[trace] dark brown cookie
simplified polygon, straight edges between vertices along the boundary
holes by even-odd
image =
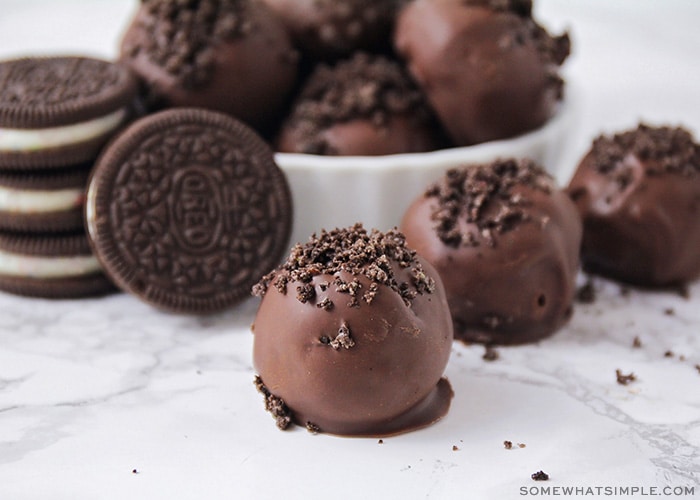
[[[251,287],[279,262],[287,246],[292,221],[291,196],[285,176],[275,163],[270,147],[244,124],[225,115],[201,109],[179,108],[151,115],[134,123],[107,147],[95,167],[89,184],[86,207],[88,232],[95,252],[107,272],[119,287],[160,308],[183,313],[207,313],[227,309],[249,295]]]
[[[138,90],[137,81],[130,71],[122,66],[108,61],[82,57],[38,57],[17,59],[0,62],[0,167],[7,169],[45,168],[80,163],[94,158],[107,140],[127,119]]]
[[[0,230],[6,230],[24,232],[58,232],[79,231],[83,229],[83,210],[87,181],[92,163],[65,169],[40,170],[28,172],[14,172],[0,171]]]
[[[56,299],[65,298],[75,298],[100,295],[116,289],[102,272],[97,259],[92,256],[85,234],[80,232],[60,235],[22,235],[0,232],[0,290],[19,295]]]

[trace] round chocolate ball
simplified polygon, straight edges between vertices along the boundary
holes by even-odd
[[[263,4],[250,0],[201,0],[194,2],[177,2],[170,0],[144,0],[124,36],[121,45],[121,60],[144,81],[148,105],[154,109],[165,107],[201,107],[229,114],[264,132],[278,120],[296,82],[298,71],[298,57],[282,24]]]
[[[543,125],[554,113],[563,95],[563,81],[556,72],[569,53],[570,45],[568,35],[553,38],[531,18],[529,2],[493,0],[414,0],[406,5],[398,16],[394,38],[395,48],[405,58],[410,71],[424,91],[442,123],[456,145],[467,145],[515,136]]]
[[[568,191],[583,218],[584,230],[582,248],[582,262],[586,270],[628,283],[651,287],[683,285],[700,276],[700,165],[700,146],[694,140],[690,132],[680,127],[657,127],[641,124],[635,129],[608,136],[602,135],[595,139],[589,152],[584,156],[569,184]]]
[[[536,341],[552,334],[570,318],[575,291],[575,281],[579,265],[579,248],[582,230],[580,218],[572,202],[563,191],[557,188],[553,179],[532,161],[504,159],[489,164],[471,165],[449,170],[444,177],[413,202],[405,214],[401,226],[409,246],[413,248],[437,269],[444,283],[454,324],[455,337],[463,341],[487,344],[519,344]]]
[[[253,325],[254,338],[253,361],[258,374],[257,386],[265,396],[267,409],[271,411],[282,428],[294,423],[316,431],[342,435],[390,435],[425,426],[441,418],[449,408],[452,392],[448,382],[442,376],[450,354],[453,332],[443,287],[435,270],[406,246],[402,235],[396,231],[368,233],[361,225],[326,232],[293,249],[286,263],[263,279],[255,291],[263,297]]]
[[[334,60],[347,56],[356,51],[382,51],[390,45],[390,31],[395,17],[397,0],[263,0],[282,21],[289,31],[296,46],[312,60]]]
[[[396,61],[383,56],[358,53],[334,66],[319,65],[306,82],[288,117],[284,120],[276,142],[276,147],[279,152],[352,156],[381,155],[430,151],[439,148],[444,141],[432,112],[422,94],[404,68]]]

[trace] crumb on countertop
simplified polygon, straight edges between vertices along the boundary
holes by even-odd
[[[623,385],[627,385],[631,382],[635,381],[636,380],[636,376],[635,374],[631,372],[628,374],[623,374],[620,369],[616,369],[616,379],[618,384]]]

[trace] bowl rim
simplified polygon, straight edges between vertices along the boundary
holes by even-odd
[[[364,169],[370,170],[374,169],[398,167],[405,169],[413,169],[424,168],[426,164],[460,161],[469,162],[469,157],[479,158],[494,156],[506,156],[517,154],[528,146],[543,140],[562,126],[574,115],[574,109],[579,97],[576,86],[567,81],[564,97],[558,104],[554,114],[540,127],[513,137],[484,142],[469,146],[454,147],[420,153],[405,153],[375,156],[335,156],[276,152],[274,156],[279,166],[290,172],[319,169],[341,171]]]

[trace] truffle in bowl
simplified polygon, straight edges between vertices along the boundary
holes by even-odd
[[[291,187],[295,212],[292,242],[305,241],[310,234],[317,233],[323,228],[349,226],[361,221],[367,227],[388,230],[398,225],[403,214],[413,200],[425,190],[426,186],[436,181],[450,168],[467,163],[486,163],[498,158],[511,157],[532,159],[556,177],[559,172],[567,170],[567,166],[559,164],[566,150],[567,139],[578,114],[577,88],[568,81],[564,95],[554,115],[540,128],[513,138],[491,141],[471,146],[447,148],[427,152],[376,156],[329,156],[294,153],[276,153],[276,160],[287,176]]]

